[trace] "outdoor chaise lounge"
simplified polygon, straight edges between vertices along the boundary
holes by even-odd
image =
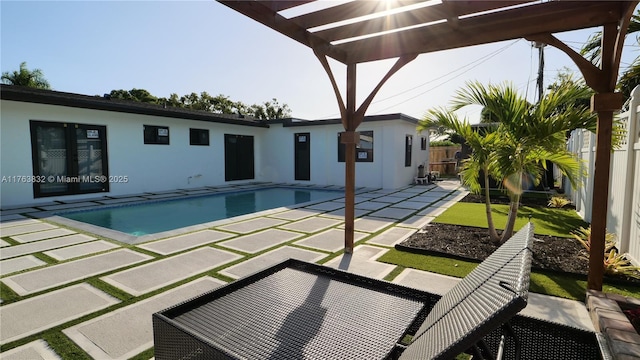
[[[463,352],[474,354],[475,358],[570,359],[601,359],[595,335],[589,332],[515,315],[527,305],[531,260],[533,226],[528,224],[442,297],[430,293],[313,264],[291,259],[153,315],[155,359],[397,359],[450,359]]]

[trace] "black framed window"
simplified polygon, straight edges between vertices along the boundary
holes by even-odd
[[[164,126],[144,125],[144,144],[154,144],[169,145],[169,127]]]
[[[425,137],[421,137],[421,150],[427,150],[427,138]]]
[[[90,193],[109,191],[108,158],[107,151],[106,126],[97,125],[36,121],[31,120],[30,125],[32,152],[32,160],[34,179],[33,183],[34,197],[41,197]]]
[[[372,131],[359,131],[360,139],[360,143],[356,145],[355,160],[357,162],[373,162],[374,136]],[[346,149],[345,144],[340,143],[340,135],[338,132],[338,162],[345,162],[345,151]]]
[[[190,128],[190,145],[197,145],[208,146],[210,145],[209,138],[209,130],[207,129],[196,129]]]
[[[405,140],[405,167],[407,167],[411,166],[412,162],[412,144],[413,136],[411,135],[406,135]]]

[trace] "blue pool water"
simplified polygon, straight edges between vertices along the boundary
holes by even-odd
[[[137,236],[161,232],[265,210],[313,201],[324,200],[339,197],[342,192],[327,190],[299,189],[289,188],[268,188],[257,190],[219,194],[182,199],[161,201],[144,204],[61,214],[59,216]]]

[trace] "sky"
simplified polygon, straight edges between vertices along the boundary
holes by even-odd
[[[114,89],[145,89],[157,97],[168,97],[172,92],[180,95],[205,91],[214,96],[220,94],[249,105],[263,103],[274,98],[290,107],[293,117],[309,120],[339,118],[338,105],[327,75],[310,49],[214,1],[14,1],[0,0],[0,67],[2,72],[17,70],[21,62],[26,61],[29,69],[41,69],[54,90],[91,95],[102,95]],[[421,55],[398,72],[384,85],[367,111],[367,115],[402,113],[419,119],[431,108],[448,105],[457,90],[470,81],[478,81],[484,84],[509,82],[532,101],[537,97],[536,83],[538,67],[538,51],[525,39],[509,41]],[[393,64],[394,59],[357,65],[358,87],[356,92],[359,105]],[[544,86],[553,82],[559,72],[566,68],[578,75],[577,68],[565,54],[553,47],[545,47]],[[572,47],[578,50],[597,28],[556,35]],[[621,69],[629,65],[640,53],[634,38],[629,37],[624,48]],[[330,61],[344,95],[346,67],[338,62]],[[471,107],[460,113],[472,122],[477,121],[481,109]]]

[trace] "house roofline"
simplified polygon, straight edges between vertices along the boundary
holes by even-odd
[[[285,127],[308,126],[341,124],[342,122],[340,118],[321,120],[307,120],[295,118],[284,118],[282,119],[276,119],[268,120],[268,124],[281,124]],[[396,120],[405,121],[414,124],[418,124],[419,120],[413,117],[400,113],[394,113],[390,114],[374,115],[365,116],[363,122],[364,123],[368,122],[381,121]]]
[[[10,85],[0,84],[0,99],[4,100],[71,107],[87,109],[109,111],[134,114],[149,115],[172,118],[204,121],[237,125],[261,127],[269,127],[268,123],[252,117],[232,114],[216,114],[200,111],[171,107],[165,107],[161,105],[114,99],[103,97],[41,89]]]

